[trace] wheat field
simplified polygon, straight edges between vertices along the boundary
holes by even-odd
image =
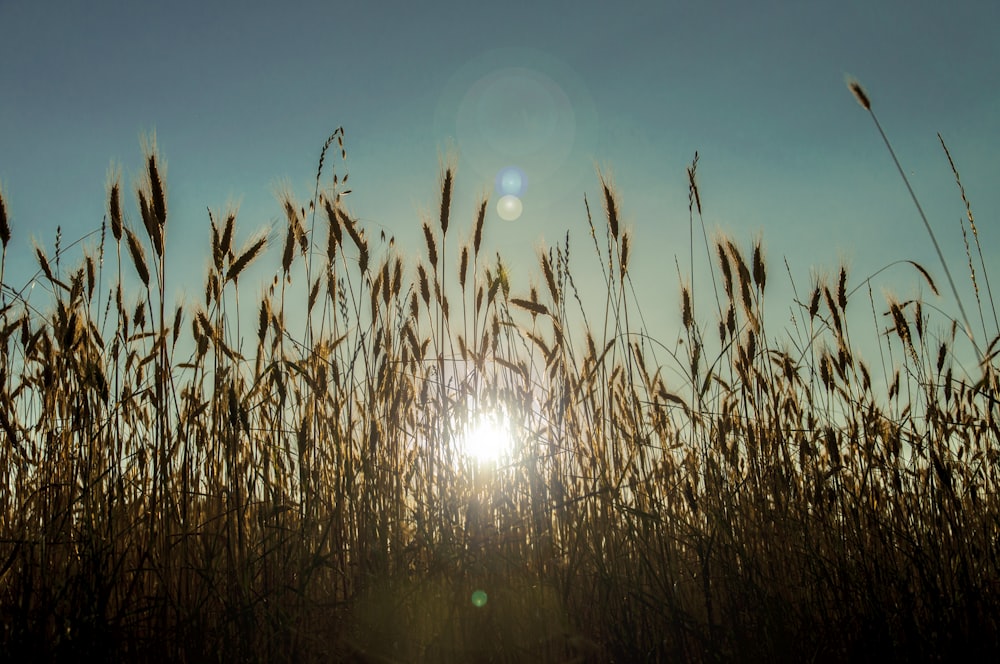
[[[458,241],[452,219],[453,168],[441,170],[439,216],[422,224],[425,246],[415,262],[373,237],[345,206],[346,178],[323,167],[345,147],[340,128],[323,145],[311,200],[282,195],[283,230],[239,243],[236,213],[212,213],[205,251],[210,266],[195,305],[166,304],[168,197],[157,151],[147,148],[135,212],[125,210],[120,175],[112,175],[98,241],[70,268],[67,247],[37,248],[38,279],[53,295],[42,309],[4,279],[0,320],[0,655],[6,661],[328,662],[922,661],[970,654],[980,661],[1000,653],[1000,534],[997,318],[971,206],[968,201],[969,265],[979,320],[950,320],[922,299],[877,301],[866,278],[840,272],[795,290],[793,327],[778,328],[764,316],[765,287],[776,277],[760,243],[704,233],[696,158],[688,169],[690,218],[712,266],[712,284],[679,284],[683,346],[671,351],[643,326],[629,268],[632,234],[621,226],[619,195],[603,175],[585,243],[571,245],[570,236],[538,253],[536,273],[519,283],[502,257],[485,253],[487,198],[467,220],[468,241]],[[462,434],[483,413],[503,413],[516,444],[501,460],[479,464],[463,453]],[[262,290],[245,278],[273,248],[280,258]],[[600,269],[606,289],[579,292],[573,274]],[[854,339],[874,337],[881,357],[875,365],[856,354]],[[0,197],[0,236],[5,256],[13,231]],[[939,292],[930,269],[912,262],[913,279]]]

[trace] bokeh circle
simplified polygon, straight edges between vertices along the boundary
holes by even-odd
[[[521,200],[516,196],[508,194],[500,198],[497,203],[497,213],[504,221],[513,221],[519,218],[523,211],[523,206]]]
[[[510,195],[519,197],[523,197],[527,187],[527,179],[523,170],[516,166],[507,166],[499,171],[496,176],[495,187],[497,194],[501,196]]]

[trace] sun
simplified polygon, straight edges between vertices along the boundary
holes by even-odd
[[[504,414],[492,413],[482,413],[469,422],[460,435],[459,443],[463,454],[481,465],[495,463],[511,453],[513,449],[513,438],[509,422]]]

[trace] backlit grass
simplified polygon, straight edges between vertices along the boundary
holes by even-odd
[[[877,302],[847,270],[798,290],[793,327],[777,329],[764,316],[765,287],[775,277],[759,242],[705,238],[714,284],[680,285],[683,346],[673,354],[639,323],[642,304],[631,297],[630,233],[620,226],[618,194],[599,177],[599,216],[586,207],[589,239],[570,245],[570,237],[539,253],[535,274],[513,276],[505,259],[483,252],[487,200],[471,215],[469,241],[455,244],[451,205],[454,171],[443,169],[438,218],[423,224],[423,255],[414,262],[370,236],[344,205],[345,180],[323,172],[327,154],[344,146],[340,129],[323,146],[315,195],[303,204],[286,194],[279,236],[242,238],[235,213],[213,214],[203,250],[212,258],[197,305],[176,308],[164,301],[168,199],[155,150],[147,150],[135,217],[128,217],[119,180],[113,176],[100,241],[72,268],[38,248],[39,280],[54,294],[44,306],[4,280],[0,320],[0,655],[8,661],[715,661],[915,660],[969,653],[983,659],[1000,651],[998,364],[995,311],[982,263],[974,291],[984,335],[919,300]],[[503,421],[513,449],[481,462],[466,455],[467,435],[485,421]],[[263,290],[241,278],[271,244],[280,258]],[[874,336],[882,357],[875,369],[856,354],[852,340]],[[603,273],[604,292],[579,292],[573,277],[585,269]],[[692,229],[702,206],[694,162],[689,169]],[[967,330],[981,361],[962,371],[967,339]],[[0,237],[5,253],[12,233],[0,198]],[[929,271],[914,263],[913,279],[936,287]]]

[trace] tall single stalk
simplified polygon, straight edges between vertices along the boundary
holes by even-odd
[[[953,279],[933,230],[899,161],[891,144],[871,106],[870,98],[859,82],[850,79],[847,85],[859,103],[871,116],[914,203],[933,244],[935,250],[941,263],[960,312],[965,331],[978,355],[982,358],[983,354],[974,338],[969,320]]]

